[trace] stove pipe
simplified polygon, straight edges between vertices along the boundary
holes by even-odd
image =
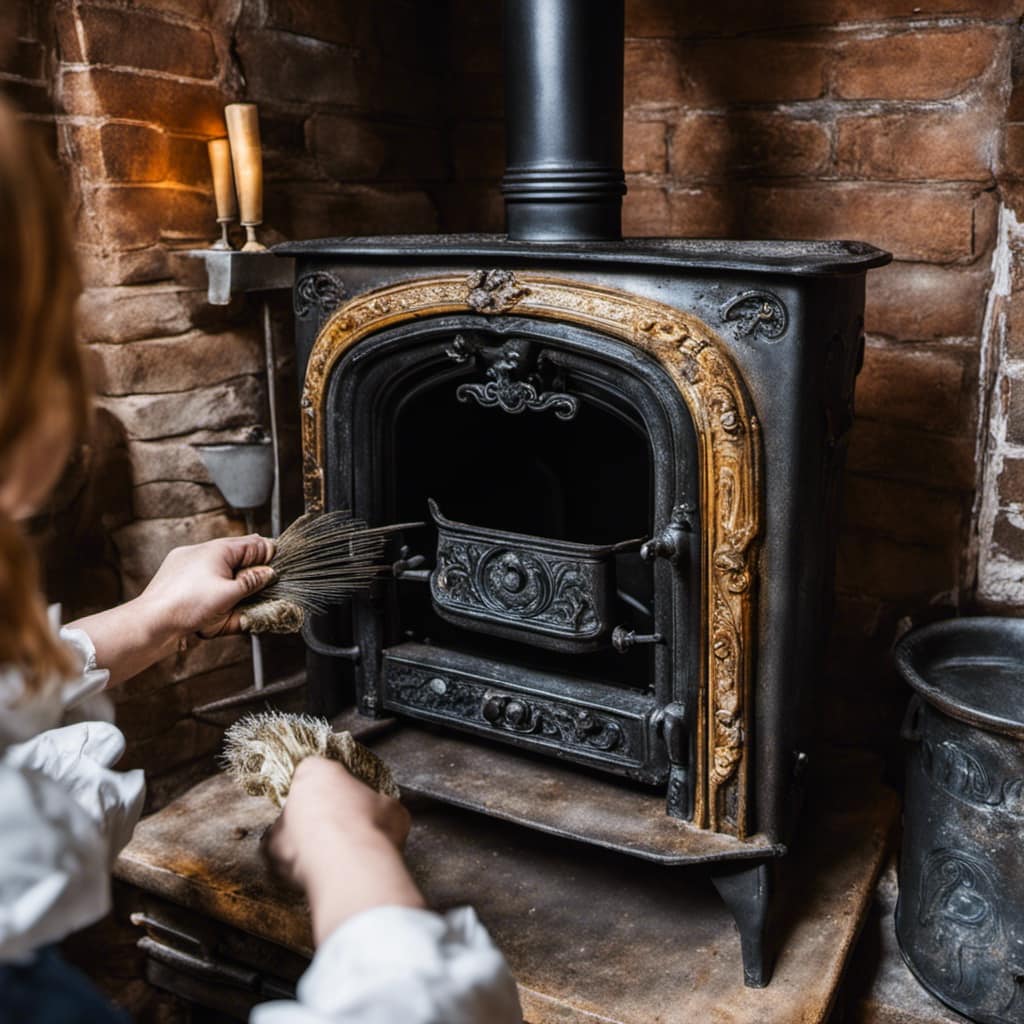
[[[504,0],[504,48],[507,169],[501,185],[506,205],[508,234],[511,239],[535,241],[612,240],[621,239],[621,201],[626,191],[622,163],[624,0]]]

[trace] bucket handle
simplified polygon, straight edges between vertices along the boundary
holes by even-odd
[[[919,694],[914,693],[911,698],[906,710],[901,727],[901,737],[908,742],[918,742],[922,738],[921,721],[925,703]]]

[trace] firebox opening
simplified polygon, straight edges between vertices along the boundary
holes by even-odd
[[[391,474],[395,485],[395,515],[403,519],[427,519],[428,500],[433,499],[446,519],[490,530],[576,544],[609,545],[649,537],[652,519],[653,466],[650,440],[637,411],[580,374],[564,373],[551,388],[577,399],[571,418],[561,418],[551,409],[513,413],[480,404],[459,387],[480,377],[473,367],[460,378],[442,378],[404,403],[395,419]],[[404,635],[493,657],[501,647],[500,658],[536,669],[583,675],[639,690],[649,690],[653,676],[652,650],[639,647],[611,659],[608,641],[599,652],[540,650],[520,641],[475,633],[441,618],[424,589],[404,587],[401,596]],[[610,555],[616,592],[611,614],[615,624],[642,633],[652,632],[654,595],[651,568],[640,560],[638,543]],[[416,538],[426,552],[438,551],[438,533],[432,523]]]

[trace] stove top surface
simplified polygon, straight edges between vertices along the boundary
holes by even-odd
[[[717,239],[629,238],[618,241],[570,242],[513,241],[501,234],[421,235],[360,236],[327,238],[283,243],[272,248],[276,255],[315,258],[367,257],[405,260],[423,257],[435,260],[442,255],[456,257],[581,259],[604,263],[648,264],[677,267],[816,275],[859,273],[891,262],[891,254],[863,242],[836,240],[814,241],[740,241]]]

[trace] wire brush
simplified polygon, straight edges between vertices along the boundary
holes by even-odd
[[[329,722],[321,718],[273,711],[247,715],[225,731],[225,748],[222,760],[223,769],[251,796],[268,796],[279,808],[284,805],[296,766],[307,756],[322,756],[339,762],[355,777],[383,795],[399,798],[400,792],[386,764],[347,732],[334,732]]]
[[[319,514],[310,513],[300,517],[275,540],[275,552],[269,564],[275,573],[275,578],[241,609],[241,629],[251,633],[299,633],[307,614],[318,614],[369,586],[391,567],[380,562],[388,539],[395,532],[423,524],[409,523],[370,528],[346,510]]]

